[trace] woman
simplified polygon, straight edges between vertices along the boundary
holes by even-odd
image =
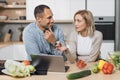
[[[69,48],[68,48],[64,46],[59,47],[58,49],[61,51],[69,50],[69,51],[71,54],[73,58],[77,60],[78,59],[89,62],[92,61],[97,61],[95,60],[99,57],[100,53],[100,50],[102,42],[102,39],[103,37],[101,32],[96,30],[95,29],[93,16],[91,12],[87,10],[81,10],[77,12],[76,12],[74,16],[74,21],[75,31],[71,33],[70,38],[68,41],[69,41]]]

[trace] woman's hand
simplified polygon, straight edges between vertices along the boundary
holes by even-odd
[[[56,46],[56,49],[62,52],[67,50],[68,48],[60,43],[58,44],[60,45]]]

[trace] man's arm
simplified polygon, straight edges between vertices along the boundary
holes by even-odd
[[[26,51],[28,55],[28,58],[30,58],[30,54],[39,54],[40,53],[37,42],[36,43],[36,39],[33,33],[29,30],[25,29],[23,32],[23,43],[24,41]]]

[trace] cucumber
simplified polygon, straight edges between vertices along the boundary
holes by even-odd
[[[69,74],[66,76],[68,80],[69,79],[76,79],[84,77],[91,75],[91,70],[85,70],[78,72]]]

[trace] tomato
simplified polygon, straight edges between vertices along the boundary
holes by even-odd
[[[107,62],[103,65],[102,72],[105,74],[111,74],[113,71],[114,67],[111,63]]]
[[[76,64],[78,68],[83,68],[87,65],[86,64],[84,61],[80,60],[78,60]]]
[[[29,65],[30,65],[30,61],[28,60],[24,60],[23,62],[26,66]]]

